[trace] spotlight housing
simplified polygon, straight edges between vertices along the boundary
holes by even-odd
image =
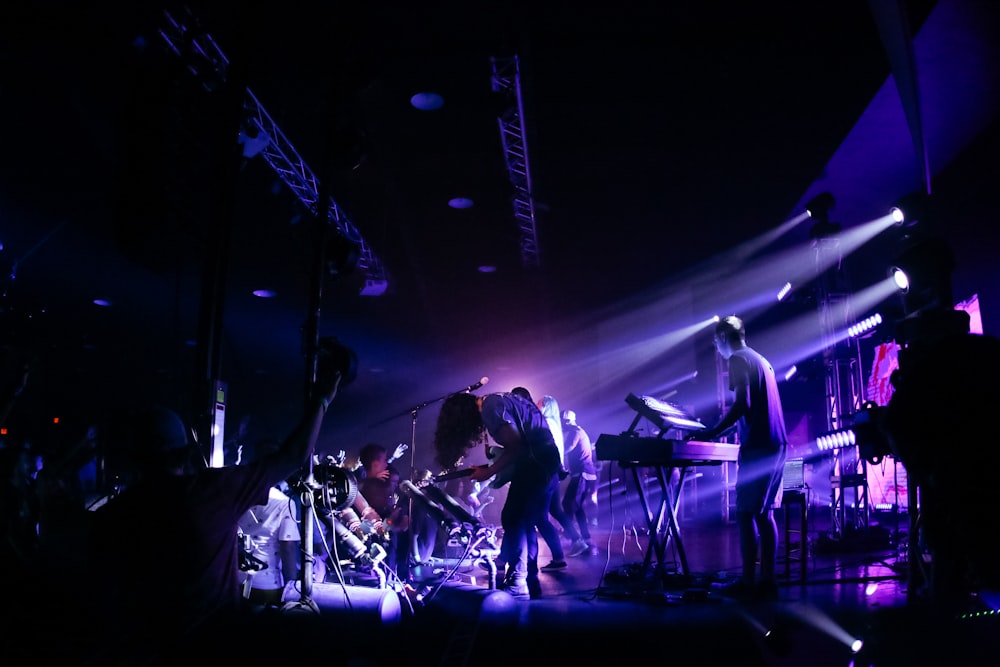
[[[882,323],[883,319],[880,313],[875,313],[875,314],[856,323],[847,330],[850,337],[860,337],[871,332]]]
[[[899,291],[905,294],[909,288],[909,278],[904,270],[895,266],[891,266],[889,270],[890,277],[892,278]]]
[[[952,300],[951,275],[955,267],[955,258],[950,246],[945,239],[938,237],[929,237],[908,247],[895,258],[890,269],[893,278],[902,295],[904,310],[907,315],[930,308],[951,309],[953,305]]]

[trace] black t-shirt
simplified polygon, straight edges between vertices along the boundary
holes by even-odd
[[[132,486],[95,513],[91,538],[91,565],[100,588],[94,592],[100,626],[119,639],[162,642],[176,639],[207,621],[239,608],[237,521],[250,507],[266,502],[269,488],[275,483],[276,471],[260,462],[243,466],[206,469],[190,476],[163,475],[146,478]]]

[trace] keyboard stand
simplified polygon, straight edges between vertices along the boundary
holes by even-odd
[[[680,475],[676,494],[670,482],[672,471],[676,468],[660,465],[649,465],[626,463],[620,464],[631,469],[649,532],[649,539],[643,563],[643,571],[649,573],[652,566],[653,577],[660,581],[665,580],[665,552],[672,538],[680,561],[682,575],[687,579],[690,573],[677,518],[681,496],[679,492],[682,487],[687,471],[684,467],[678,468]],[[647,483],[640,473],[640,468],[649,468],[655,471],[655,479],[660,491],[659,498],[654,507],[647,489]]]

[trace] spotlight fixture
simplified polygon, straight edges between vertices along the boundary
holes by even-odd
[[[449,200],[448,202],[448,206],[454,209],[465,209],[472,208],[475,204],[471,198],[461,197],[457,197]]]
[[[444,106],[444,100],[442,96],[433,92],[418,92],[411,97],[410,102],[413,107],[419,110],[426,111],[438,110]]]
[[[882,323],[883,319],[880,313],[875,313],[875,314],[856,323],[847,329],[850,337],[860,337],[864,334],[869,333]]]
[[[890,267],[889,272],[902,294],[904,310],[908,315],[928,308],[952,308],[951,283],[951,274],[955,267],[955,259],[949,244],[943,238],[927,238],[912,245],[896,257]]]
[[[892,453],[888,440],[880,426],[886,409],[869,401],[863,404],[860,410],[847,418],[849,426],[820,435],[816,440],[816,448],[820,453],[857,446],[860,457],[874,464],[880,462],[883,457]]]
[[[840,429],[823,434],[816,439],[817,449],[822,452],[835,450],[855,445],[857,441],[856,432],[852,429],[848,428],[846,429]]]
[[[889,271],[892,278],[899,291],[905,294],[909,288],[909,279],[906,272],[898,267],[892,266]]]

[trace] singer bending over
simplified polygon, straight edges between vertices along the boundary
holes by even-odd
[[[504,533],[500,560],[507,564],[501,588],[517,597],[539,598],[541,594],[537,563],[538,547],[535,526],[546,519],[551,498],[558,488],[559,456],[550,428],[538,407],[530,401],[511,393],[494,393],[481,397],[462,392],[448,397],[442,405],[437,422],[434,442],[436,451],[464,451],[481,444],[488,447],[487,433],[504,450],[490,465],[472,466],[471,480],[482,483],[502,471],[509,474],[510,480],[507,498],[501,513],[501,523]]]

